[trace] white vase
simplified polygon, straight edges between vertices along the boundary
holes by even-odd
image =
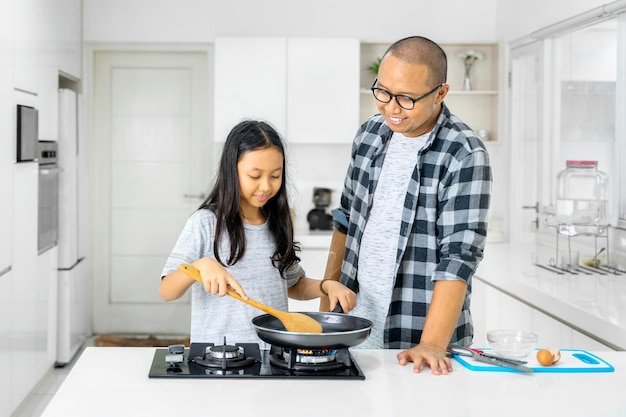
[[[465,62],[465,66],[464,79],[463,86],[463,90],[472,90],[472,86],[470,74],[472,65],[473,64]]]

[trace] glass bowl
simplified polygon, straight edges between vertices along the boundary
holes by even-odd
[[[538,341],[538,337],[535,333],[519,330],[494,330],[487,332],[487,339],[494,353],[511,358],[524,357],[531,353],[535,348]]]

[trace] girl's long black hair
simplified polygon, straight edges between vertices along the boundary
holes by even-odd
[[[283,176],[281,186],[276,195],[261,208],[267,219],[270,233],[274,240],[276,248],[271,260],[284,278],[284,271],[300,259],[297,254],[301,247],[295,240],[286,187],[287,175],[284,146],[280,136],[272,126],[263,121],[245,120],[233,127],[228,136],[223,149],[216,181],[213,189],[200,207],[212,210],[217,218],[214,245],[214,253],[218,262],[225,266],[234,264],[244,256],[246,248],[244,225],[240,211],[240,189],[237,164],[246,152],[264,149],[274,146],[279,149],[283,156]],[[230,245],[230,252],[225,263],[219,252],[219,243],[223,234],[227,234]]]

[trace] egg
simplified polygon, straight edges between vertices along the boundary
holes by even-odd
[[[550,348],[538,350],[536,356],[537,360],[540,364],[544,366],[548,366],[552,365],[556,363],[560,360],[561,354],[560,356],[560,351],[558,348],[550,347]]]

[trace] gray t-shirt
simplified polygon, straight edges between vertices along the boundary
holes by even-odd
[[[279,310],[288,311],[287,295],[287,290],[306,274],[299,264],[292,266],[286,273],[286,279],[282,278],[277,268],[272,265],[271,258],[275,249],[274,242],[266,223],[261,225],[244,224],[246,243],[245,255],[235,264],[226,268],[231,275],[240,283],[249,297]],[[251,321],[254,317],[265,313],[229,296],[220,297],[206,292],[202,284],[198,282],[191,285],[192,295],[191,324],[191,342],[201,342],[221,344],[226,336],[228,344],[257,342],[261,343],[261,347],[267,347],[257,336]],[[207,257],[214,258],[213,245],[215,234],[216,218],[212,210],[200,209],[189,218],[163,268],[162,277],[177,269],[181,263],[191,263],[201,258]],[[227,236],[222,236],[220,244],[221,261],[226,262],[229,254],[229,244]]]
[[[430,133],[421,136],[410,138],[396,132],[391,138],[376,188],[370,213],[361,242],[359,257],[359,290],[355,307],[349,314],[366,318],[374,322],[370,336],[357,348],[374,348],[379,349],[384,347],[384,330],[395,280],[396,270],[396,262],[403,204],[407,194],[408,184],[416,165],[418,152],[424,145]]]

